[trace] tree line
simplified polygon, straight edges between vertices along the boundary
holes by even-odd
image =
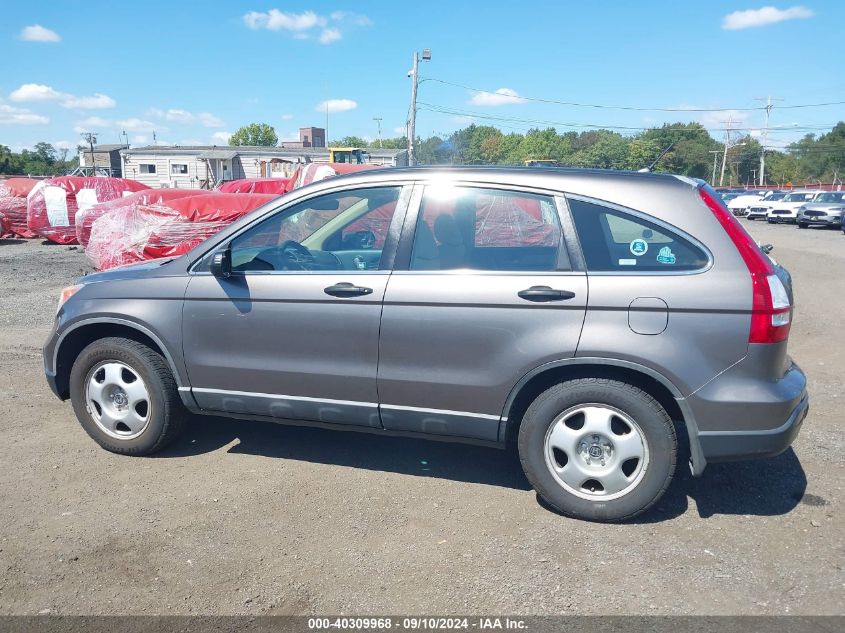
[[[480,164],[519,165],[528,160],[552,160],[564,166],[635,170],[647,167],[667,148],[672,147],[654,166],[654,171],[670,172],[712,181],[714,172],[717,185],[721,175],[721,163],[725,155],[723,142],[716,141],[700,123],[671,123],[632,136],[605,129],[559,133],[554,128],[532,129],[524,133],[505,133],[493,126],[471,125],[444,137],[436,136],[417,140],[416,154],[419,164]],[[809,134],[781,151],[766,149],[766,183],[773,184],[839,181],[845,171],[845,122],[839,122],[830,132],[819,136]],[[725,168],[724,185],[752,184],[758,179],[762,146],[755,137],[746,136],[730,141]],[[351,136],[331,142],[332,146],[344,146],[395,149],[407,148],[406,137],[382,139],[381,143]]]
[[[35,144],[32,150],[25,149],[18,153],[14,152],[7,146],[0,144],[0,174],[9,175],[20,175],[41,176],[64,175],[78,166],[78,155],[68,159],[69,150],[65,148],[57,149],[51,143],[40,142]]]

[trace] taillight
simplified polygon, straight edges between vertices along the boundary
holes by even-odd
[[[713,213],[734,244],[746,265],[751,276],[753,292],[751,324],[748,343],[774,343],[785,340],[788,336],[791,318],[791,307],[786,289],[775,272],[771,262],[740,223],[707,187],[699,187],[699,194],[703,201]]]

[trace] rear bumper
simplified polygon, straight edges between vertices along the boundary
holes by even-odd
[[[802,398],[790,414],[786,422],[777,428],[757,431],[727,431],[699,432],[698,437],[702,453],[707,462],[734,461],[775,456],[786,450],[795,439],[809,411],[809,395],[805,392]]]
[[[678,400],[687,418],[690,435],[694,474],[701,474],[707,463],[751,459],[776,455],[788,448],[798,433],[810,406],[806,378],[802,370],[787,358],[778,363],[778,346],[752,345],[745,360],[725,372],[686,398]],[[760,368],[773,367],[786,363],[786,369],[768,374]]]

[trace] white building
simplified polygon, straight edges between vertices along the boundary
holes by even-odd
[[[222,182],[245,178],[276,177],[285,178],[290,176],[299,163],[327,163],[329,156],[327,148],[295,148],[248,146],[148,146],[144,147],[124,149],[120,151],[123,176],[140,182],[154,188],[212,188]],[[369,149],[369,164],[388,166],[404,166],[408,164],[407,150]]]

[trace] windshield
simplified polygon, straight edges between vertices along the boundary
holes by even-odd
[[[841,202],[845,196],[845,193],[827,193],[819,195],[814,201],[819,203],[832,202]]]
[[[809,193],[788,193],[783,199],[784,202],[797,202],[804,201],[812,199],[815,194]]]
[[[766,200],[769,201],[778,201],[784,199],[787,194],[781,193],[774,193],[769,196]]]

